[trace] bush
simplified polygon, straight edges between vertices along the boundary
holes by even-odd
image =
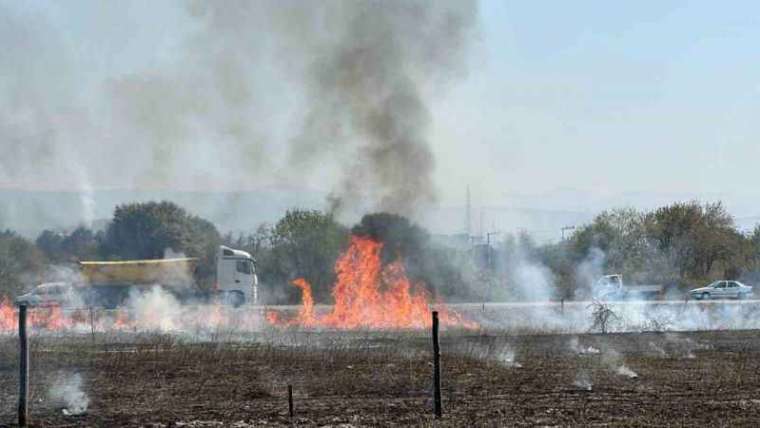
[[[12,297],[21,293],[27,288],[33,285],[37,282],[45,262],[44,255],[29,241],[9,230],[0,232],[0,297],[5,296]]]

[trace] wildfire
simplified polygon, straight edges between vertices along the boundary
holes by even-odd
[[[406,275],[403,263],[399,260],[383,266],[380,255],[383,244],[367,237],[353,236],[349,248],[337,261],[335,267],[337,281],[332,291],[335,302],[331,312],[322,316],[316,315],[310,284],[302,278],[297,279],[292,283],[302,290],[302,307],[295,319],[283,320],[278,312],[269,312],[266,317],[270,323],[277,325],[297,325],[307,327],[324,327],[342,329],[370,328],[375,329],[417,329],[429,327],[432,323],[430,312],[431,294],[420,284],[413,284]],[[460,326],[466,328],[478,328],[477,324],[464,319],[460,315],[437,302],[440,322],[445,326]]]
[[[36,331],[64,331],[85,332],[124,331],[128,332],[147,331],[202,331],[206,329],[231,328],[252,328],[260,323],[259,318],[252,312],[231,313],[220,305],[213,305],[185,308],[176,305],[172,311],[159,304],[152,304],[139,309],[121,308],[110,310],[94,308],[71,308],[64,310],[60,306],[32,307],[28,309],[27,322],[29,327]],[[0,333],[15,333],[18,328],[18,310],[8,298],[0,297]]]
[[[54,306],[43,308],[36,308],[29,312],[28,321],[30,327],[52,330],[60,330],[68,327],[73,324],[80,315],[75,313],[67,316],[64,315],[60,307]],[[17,309],[13,306],[8,298],[0,298],[0,333],[16,331],[18,327],[18,314]]]
[[[0,332],[10,331],[17,328],[17,315],[14,309],[7,298],[0,298]]]

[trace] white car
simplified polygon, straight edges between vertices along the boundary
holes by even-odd
[[[718,299],[733,298],[742,299],[751,296],[753,292],[753,288],[738,281],[730,280],[719,280],[712,283],[707,286],[691,290],[689,293],[691,297],[699,300],[708,299]]]
[[[69,284],[62,282],[53,282],[51,283],[45,283],[37,286],[29,292],[18,296],[15,300],[16,305],[21,304],[33,307],[36,306],[74,306],[78,300],[76,291]]]

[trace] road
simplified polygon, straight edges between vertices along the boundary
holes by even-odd
[[[567,301],[563,302],[555,301],[548,301],[544,302],[515,302],[483,303],[459,303],[446,305],[453,308],[472,309],[526,308],[535,307],[575,307],[587,307],[594,304],[594,301]],[[700,300],[693,300],[642,300],[620,301],[609,301],[604,303],[616,306],[635,305],[645,306],[666,305],[678,306],[689,305],[755,305],[760,303],[760,299],[748,299],[744,300],[728,299]]]
[[[444,304],[450,308],[455,309],[470,310],[524,308],[549,308],[553,307],[580,308],[587,307],[594,304],[594,301],[545,301],[543,302],[506,302],[468,303],[458,303]],[[604,302],[614,306],[640,305],[641,306],[657,306],[662,305],[679,306],[688,305],[692,306],[699,305],[755,305],[760,304],[760,299],[747,299],[743,300],[729,299],[699,300],[690,300],[687,301],[683,300],[642,300],[620,301],[610,301]],[[301,305],[255,305],[251,308],[262,309],[295,310],[300,309]],[[316,304],[315,309],[321,311],[330,309],[331,305]],[[431,305],[434,307],[439,305]]]

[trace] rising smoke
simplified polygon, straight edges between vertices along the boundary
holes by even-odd
[[[332,209],[381,209],[408,215],[436,198],[431,175],[435,166],[428,131],[432,119],[427,105],[449,82],[465,73],[466,54],[475,30],[477,9],[475,1],[273,1],[183,2],[170,57],[156,59],[147,51],[144,59],[121,60],[120,46],[112,46],[113,62],[126,66],[109,68],[82,54],[86,49],[68,45],[60,30],[42,17],[0,9],[0,66],[5,71],[0,77],[0,185],[23,188],[76,190],[82,193],[82,221],[92,221],[92,189],[107,188],[238,190],[279,183],[305,184],[326,176],[333,187],[330,202]],[[95,8],[95,20],[109,21],[123,16],[118,5]]]
[[[476,12],[474,2],[452,1],[370,1],[332,4],[344,13],[338,20],[330,19],[335,36],[319,49],[323,53],[309,66],[307,95],[310,100],[306,126],[293,147],[295,157],[301,161],[325,155],[331,156],[330,150],[348,151],[354,155],[333,195],[333,209],[339,209],[343,204],[354,205],[368,197],[373,201],[373,209],[411,215],[419,204],[430,204],[436,197],[431,175],[435,164],[427,134],[431,118],[426,103],[432,89],[431,83],[440,83],[462,71],[463,57],[472,36]]]
[[[79,415],[86,412],[89,404],[90,399],[83,390],[82,385],[82,376],[78,373],[69,374],[61,373],[49,388],[48,395],[53,403],[61,408],[64,415]]]

